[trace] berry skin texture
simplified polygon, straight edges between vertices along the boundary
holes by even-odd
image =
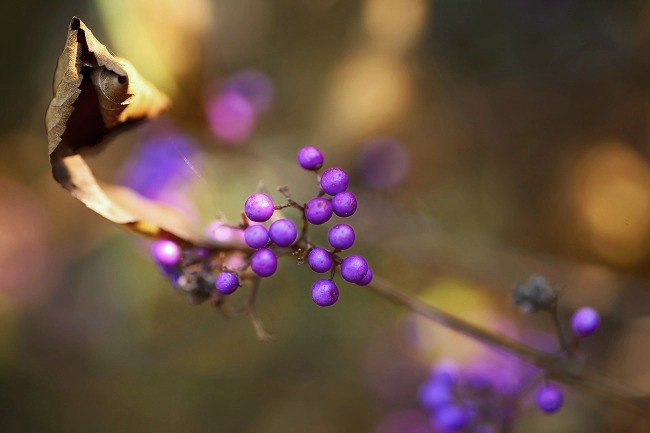
[[[341,265],[341,274],[344,280],[352,283],[356,283],[364,278],[368,271],[369,267],[365,259],[358,255],[351,255],[344,259]]]
[[[594,309],[590,307],[582,307],[575,312],[572,318],[572,329],[577,336],[584,337],[591,335],[596,331],[600,323],[600,318],[598,312]]]
[[[342,192],[346,191],[349,183],[349,179],[347,174],[342,170],[338,168],[329,168],[322,174],[320,184],[323,191],[328,194],[334,196]]]
[[[274,212],[274,204],[272,200],[268,195],[261,193],[254,193],[245,201],[244,211],[247,217],[251,220],[257,222],[264,222],[271,218]]]
[[[305,211],[305,217],[311,224],[318,225],[322,224],[328,221],[331,217],[333,212],[332,205],[329,200],[321,197],[318,197],[311,200],[306,204]]]
[[[317,170],[323,165],[324,161],[324,157],[322,152],[318,148],[311,146],[306,146],[299,151],[297,155],[297,160],[299,164],[303,169],[308,170]]]
[[[562,391],[559,387],[552,385],[546,385],[538,390],[536,397],[536,403],[540,410],[546,413],[550,414],[555,412],[561,408],[564,400]]]
[[[269,228],[268,234],[272,241],[277,245],[281,247],[288,247],[296,240],[297,236],[297,230],[295,224],[291,221],[287,219],[280,219],[273,222]]]
[[[316,281],[312,286],[311,294],[312,296],[312,300],[319,306],[325,307],[333,305],[337,301],[339,296],[339,292],[337,287],[335,283],[329,280],[323,279]]]
[[[331,246],[335,248],[340,250],[344,250],[350,248],[354,244],[355,238],[355,233],[351,226],[344,224],[338,224],[332,227],[331,227],[328,233],[328,240]]]
[[[251,259],[251,268],[254,273],[260,277],[269,277],[275,273],[277,269],[278,264],[278,260],[274,253],[270,250],[266,248],[262,248],[257,251],[253,255]]]
[[[371,268],[369,267],[367,272],[365,276],[360,280],[355,283],[360,286],[364,286],[369,285],[373,278],[373,272]]]
[[[314,248],[309,252],[308,259],[308,263],[311,269],[315,272],[319,273],[323,273],[328,272],[332,268],[333,262],[333,258],[329,252],[322,248]]]
[[[181,249],[177,244],[169,240],[158,240],[151,245],[151,253],[154,260],[162,266],[174,266],[179,263],[181,256]]]
[[[223,272],[218,274],[216,278],[215,285],[216,290],[221,293],[227,295],[233,293],[239,286],[239,279],[237,275],[231,272]]]
[[[335,195],[332,199],[332,206],[334,214],[340,217],[348,217],[352,215],[356,212],[357,206],[357,201],[356,197],[353,193],[349,192],[342,192]]]
[[[244,238],[247,245],[252,248],[255,249],[261,248],[265,246],[269,239],[269,234],[267,230],[264,226],[260,225],[250,225],[244,232]]]

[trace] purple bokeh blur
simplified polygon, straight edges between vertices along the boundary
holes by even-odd
[[[368,186],[378,189],[389,189],[397,186],[405,180],[410,166],[410,157],[408,151],[402,143],[392,138],[386,137],[378,137],[370,140],[363,146],[357,158],[357,166],[362,179]]]

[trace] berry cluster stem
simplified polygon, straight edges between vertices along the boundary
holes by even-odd
[[[376,276],[365,288],[395,303],[403,306],[415,313],[432,321],[476,340],[517,356],[546,371],[549,378],[571,385],[584,392],[613,404],[625,410],[632,412],[650,419],[650,402],[642,398],[643,394],[628,387],[589,371],[583,363],[573,358],[567,358],[543,351],[506,336],[497,334],[472,324],[460,318],[426,303],[415,296]]]

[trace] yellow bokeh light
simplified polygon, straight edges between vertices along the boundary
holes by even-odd
[[[634,264],[647,254],[650,229],[650,169],[642,157],[623,143],[611,141],[601,144],[592,149],[582,158],[574,175],[574,191],[581,225],[586,235],[585,239],[598,255],[611,262],[622,264]]]
[[[425,24],[428,11],[428,3],[424,0],[365,0],[363,14],[363,26],[372,42],[376,43],[382,47],[402,51],[409,49],[419,39]]]

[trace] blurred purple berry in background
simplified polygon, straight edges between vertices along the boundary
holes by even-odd
[[[299,164],[303,169],[308,170],[317,170],[322,166],[324,161],[324,157],[321,151],[315,147],[311,146],[307,146],[299,150],[297,156],[297,160]]]
[[[261,277],[270,277],[276,272],[278,264],[278,260],[275,254],[270,250],[266,248],[262,248],[253,254],[251,261],[251,268],[254,273]]]
[[[245,241],[248,246],[255,249],[261,248],[265,246],[269,239],[269,235],[267,230],[264,226],[255,224],[247,227],[244,233]]]
[[[335,195],[332,199],[332,205],[333,211],[337,216],[342,217],[346,217],[350,216],[354,214],[357,208],[357,201],[356,197],[353,193],[349,192],[343,192]]]
[[[597,329],[600,323],[600,318],[598,312],[594,309],[590,307],[582,307],[575,312],[572,318],[572,328],[575,334],[580,337],[585,337],[594,333]]]
[[[311,200],[306,204],[305,211],[305,216],[308,221],[312,224],[317,225],[322,224],[328,221],[332,216],[333,211],[332,206],[330,201],[322,197],[318,197]]]
[[[549,384],[539,389],[536,395],[536,403],[540,410],[546,413],[554,413],[562,407],[564,401],[562,390],[558,387],[554,385]]]
[[[362,256],[356,255],[351,255],[344,259],[341,265],[341,274],[344,280],[353,283],[360,281],[364,278],[367,273],[369,269],[368,265],[366,261]]]
[[[460,431],[470,423],[472,419],[470,410],[462,406],[453,404],[446,404],[441,407],[434,413],[433,420],[433,424],[444,431],[453,432]]]
[[[195,176],[189,164],[193,164],[198,150],[196,143],[185,135],[173,131],[171,132],[158,132],[151,134],[142,140],[129,160],[122,169],[118,183],[129,187],[144,197],[154,200],[159,200],[168,193],[183,186]],[[161,129],[171,129],[163,124]]]
[[[381,189],[388,189],[396,186],[403,182],[408,172],[410,165],[410,158],[407,150],[404,145],[395,139],[384,137],[380,137],[369,140],[362,148],[357,159],[357,164],[360,175],[364,183],[374,188]]]
[[[291,221],[287,219],[280,219],[273,222],[269,228],[268,232],[269,236],[273,242],[277,245],[281,247],[288,247],[296,240],[297,236],[297,230],[295,224]]]
[[[257,116],[254,107],[248,99],[236,92],[229,91],[217,95],[211,98],[207,104],[207,115],[209,124],[214,134],[223,141],[230,144],[238,144],[248,139],[252,134],[256,124]]]
[[[243,230],[236,227],[232,227],[221,221],[215,220],[208,225],[205,230],[206,235],[210,238],[215,240],[219,242],[229,243],[234,242],[242,242],[244,235]]]
[[[339,193],[343,192],[348,188],[349,180],[348,175],[342,169],[333,167],[328,169],[322,174],[320,182],[321,187],[324,192],[328,194],[333,196]]]
[[[313,283],[311,293],[312,299],[317,305],[322,306],[331,306],[337,301],[339,296],[339,292],[337,287],[335,283],[329,280],[321,279]]]
[[[308,259],[308,263],[311,269],[315,272],[319,273],[323,273],[329,271],[332,267],[333,263],[333,259],[331,254],[326,250],[322,248],[314,248],[309,252]]]
[[[328,233],[328,240],[331,246],[336,249],[343,250],[348,249],[354,244],[355,238],[355,233],[352,227],[347,224],[338,224],[332,227],[331,227]]]
[[[257,113],[262,113],[270,109],[273,103],[274,95],[274,89],[273,84],[269,76],[261,71],[253,69],[246,69],[231,76],[224,81],[222,87],[222,91],[236,93],[247,99]]]
[[[234,292],[239,286],[239,279],[237,275],[231,272],[222,272],[217,275],[215,282],[215,287],[217,291],[223,294],[230,294]]]
[[[249,219],[255,222],[264,222],[271,218],[274,212],[274,204],[272,200],[268,195],[261,193],[254,193],[246,201],[244,207],[244,212]]]
[[[173,266],[179,263],[181,256],[181,249],[177,244],[169,240],[158,240],[153,243],[151,247],[151,253],[154,261],[163,266]]]

